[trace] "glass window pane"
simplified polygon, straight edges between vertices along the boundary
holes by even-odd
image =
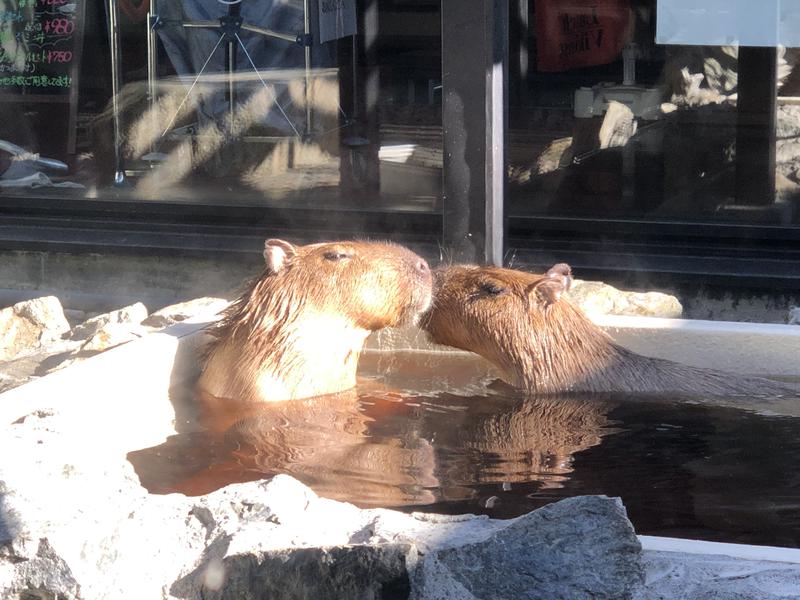
[[[146,202],[152,200],[193,204],[333,207],[352,206],[368,210],[439,211],[441,187],[441,74],[439,2],[290,0],[112,0],[118,45],[118,61],[113,51],[106,3],[96,0],[0,0],[0,181],[5,195]]]
[[[535,215],[608,219],[635,219],[800,226],[800,52],[794,48],[664,45],[656,43],[656,0],[524,0],[517,2],[517,22],[512,24],[509,172],[510,180],[509,216]]]

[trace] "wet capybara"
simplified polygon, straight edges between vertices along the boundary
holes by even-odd
[[[282,240],[270,239],[264,245],[265,269],[225,311],[222,319],[208,330],[213,337],[205,350],[203,371],[197,385],[199,394],[221,398],[251,398],[263,401],[282,401],[338,392],[355,386],[357,364],[365,339],[372,331],[413,322],[430,305],[432,280],[430,269],[424,260],[404,247],[389,243],[348,241],[297,246]]]
[[[777,382],[755,377],[746,377],[683,365],[675,362],[639,355],[618,345],[563,296],[571,284],[571,270],[567,264],[558,264],[542,275],[495,267],[456,265],[437,269],[434,273],[434,303],[420,323],[433,342],[477,353],[499,368],[508,382],[531,393],[550,393],[567,391],[604,392],[672,393],[695,395],[754,396],[793,394],[793,390]]]

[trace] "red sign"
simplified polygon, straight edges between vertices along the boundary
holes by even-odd
[[[628,29],[630,17],[629,0],[536,0],[535,10],[537,43],[537,66],[539,71],[560,71],[610,63],[618,58],[629,34]]]

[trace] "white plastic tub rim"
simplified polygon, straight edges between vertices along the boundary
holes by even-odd
[[[800,326],[773,324],[605,315],[592,318],[594,322],[602,327],[620,344],[640,354],[672,360],[698,367],[724,370],[737,373],[773,377],[800,378]]]
[[[652,551],[713,556],[723,556],[738,560],[753,561],[780,562],[800,565],[800,549],[780,547],[740,544],[655,536],[639,535],[643,550]]]

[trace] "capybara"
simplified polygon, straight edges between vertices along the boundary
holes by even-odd
[[[571,284],[571,268],[565,264],[557,264],[543,275],[495,267],[457,265],[440,268],[434,272],[434,302],[420,323],[433,342],[477,353],[499,368],[508,382],[531,393],[549,393],[569,391],[604,392],[670,393],[697,395],[754,396],[793,394],[789,387],[767,379],[741,376],[683,365],[675,362],[639,355],[620,346],[561,295]]]
[[[357,362],[365,340],[370,332],[415,321],[430,305],[432,280],[429,267],[423,259],[402,246],[380,242],[348,241],[297,246],[283,240],[269,239],[264,246],[265,269],[226,310],[221,320],[209,329],[213,338],[205,350],[203,371],[197,385],[198,393],[222,398],[253,398],[262,401],[282,401],[338,392],[355,386]]]

